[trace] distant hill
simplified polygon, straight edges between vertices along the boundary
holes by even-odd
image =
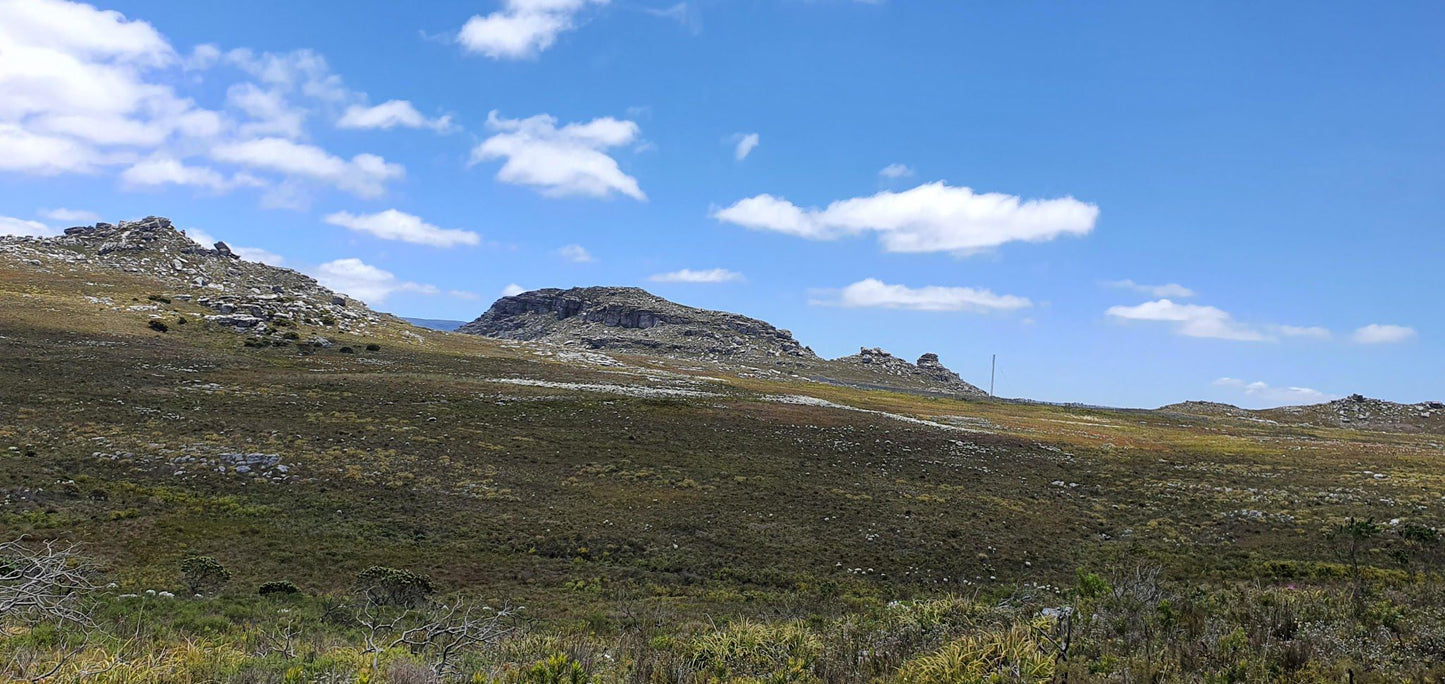
[[[634,287],[589,287],[568,289],[541,289],[501,298],[479,318],[459,328],[459,332],[503,339],[543,342],[586,349],[690,359],[732,366],[748,366],[842,385],[968,396],[986,395],[941,364],[936,354],[925,354],[916,365],[879,349],[862,348],[859,354],[825,361],[786,331],[764,321],[737,314],[682,305]]]
[[[1277,423],[1390,432],[1425,433],[1445,433],[1445,402],[1427,402],[1405,404],[1370,398],[1355,394],[1348,397],[1320,404],[1253,410],[1216,402],[1188,401],[1159,407],[1158,411],[1216,417],[1228,417],[1270,421]]]
[[[402,319],[416,326],[439,331],[455,331],[466,323],[465,321],[442,319],[434,319],[402,317]]]

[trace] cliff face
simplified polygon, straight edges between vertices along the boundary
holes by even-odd
[[[590,287],[569,289],[543,289],[501,298],[482,316],[460,328],[459,332],[506,339],[540,341],[598,349],[721,359],[739,358],[817,360],[817,356],[808,348],[798,343],[787,330],[779,329],[763,321],[731,313],[688,307],[656,296],[638,288],[618,287]]]

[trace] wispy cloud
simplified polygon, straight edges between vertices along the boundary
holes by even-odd
[[[1253,400],[1257,403],[1273,406],[1313,404],[1326,402],[1339,398],[1338,395],[1332,395],[1309,387],[1274,387],[1262,381],[1247,382],[1243,380],[1229,377],[1222,377],[1211,383],[1217,387],[1228,388],[1239,392],[1245,397]]]
[[[732,136],[731,140],[734,144],[734,156],[737,161],[741,161],[747,158],[751,153],[760,143],[760,134],[755,133],[737,133]]]
[[[715,269],[700,270],[684,269],[666,273],[655,274],[648,279],[654,282],[669,283],[722,283],[739,281],[743,280],[743,274],[723,268],[713,268]]]
[[[558,249],[557,254],[567,260],[576,263],[589,263],[594,261],[594,258],[589,251],[579,244],[568,244]]]
[[[884,167],[878,172],[880,176],[889,179],[900,179],[913,177],[915,174],[914,170],[908,166],[900,163],[893,163]]]
[[[1195,291],[1181,285],[1173,283],[1158,285],[1152,285],[1137,283],[1129,278],[1124,280],[1108,281],[1104,285],[1114,288],[1131,290],[1160,298],[1189,298],[1195,296]]]
[[[1213,306],[1177,303],[1169,299],[1161,299],[1132,306],[1112,306],[1105,313],[1119,320],[1160,322],[1169,323],[1177,334],[1188,337],[1207,338],[1237,341],[1275,341],[1282,337],[1329,338],[1332,334],[1324,327],[1270,324],[1252,325],[1237,320],[1228,312]]]
[[[1022,309],[1033,305],[1028,298],[1011,295],[998,295],[989,290],[964,287],[926,286],[914,288],[896,284],[888,284],[872,277],[854,283],[836,291],[823,291],[827,296],[809,301],[813,305],[836,306],[850,308],[881,308],[923,311],[944,311],[981,313]]]

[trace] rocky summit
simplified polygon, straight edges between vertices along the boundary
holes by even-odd
[[[858,354],[835,359],[834,363],[857,366],[884,375],[916,381],[932,388],[963,395],[986,396],[986,392],[961,379],[959,375],[942,364],[936,354],[926,353],[919,358],[915,365],[880,348],[861,348]]]
[[[641,289],[629,287],[588,287],[568,289],[541,289],[502,298],[480,317],[460,328],[458,332],[512,340],[541,341],[582,348],[716,360],[818,360],[813,351],[797,342],[789,331],[779,329],[763,321],[736,314],[689,307],[656,296]]]
[[[156,279],[167,289],[155,293],[149,302],[128,306],[157,309],[172,300],[192,302],[211,311],[204,320],[217,326],[261,338],[281,338],[298,324],[362,333],[379,322],[384,316],[319,284],[315,279],[295,271],[240,259],[223,241],[207,247],[193,240],[164,217],[150,216],[140,220],[71,227],[54,237],[0,237],[0,256],[23,262],[39,272],[74,277],[90,277],[96,269],[117,271]],[[117,308],[125,305],[99,295],[92,297],[95,303]]]

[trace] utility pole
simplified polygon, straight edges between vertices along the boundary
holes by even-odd
[[[994,386],[996,367],[996,354],[991,355],[991,364],[990,385],[989,396],[994,397]]]

